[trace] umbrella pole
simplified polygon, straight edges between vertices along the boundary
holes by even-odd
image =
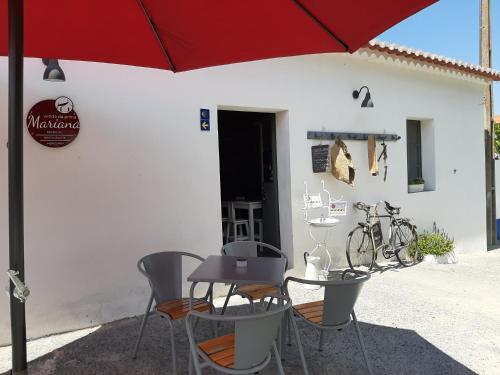
[[[9,239],[9,264],[10,270],[16,271],[20,281],[24,283],[24,230],[23,207],[23,86],[24,0],[9,0],[8,4],[9,26],[9,88],[8,153]],[[26,335],[25,312],[25,304],[13,294],[15,289],[14,282],[10,282],[10,291],[11,333],[12,345],[12,375],[27,374]]]

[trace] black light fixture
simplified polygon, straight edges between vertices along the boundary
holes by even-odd
[[[373,108],[374,106],[369,89],[367,86],[363,86],[358,90],[354,90],[352,94],[352,95],[354,99],[358,99],[360,95],[362,90],[365,88],[367,92],[365,97],[361,105],[362,108]]]
[[[56,59],[43,58],[42,60],[46,68],[44,73],[43,78],[46,81],[57,82],[64,82],[65,80],[65,75],[63,71],[59,65],[58,60]]]

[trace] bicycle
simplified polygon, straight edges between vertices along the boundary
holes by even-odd
[[[378,253],[380,250],[385,259],[389,259],[395,256],[401,265],[405,267],[413,265],[419,261],[418,250],[418,237],[416,231],[416,226],[411,223],[409,219],[396,217],[400,214],[401,208],[392,206],[385,200],[385,209],[388,214],[382,215],[378,214],[378,203],[370,206],[360,202],[355,203],[354,208],[365,211],[366,215],[366,222],[360,222],[348,235],[346,250],[347,260],[351,269],[361,266],[365,266],[372,270],[374,264]],[[380,218],[388,218],[390,222],[389,229],[388,242],[385,242],[383,237]]]

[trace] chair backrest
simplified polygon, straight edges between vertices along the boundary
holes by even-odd
[[[286,298],[284,306],[278,306],[268,312],[257,314],[249,315],[244,319],[235,321],[235,350],[234,369],[245,369],[253,367],[261,363],[265,360],[278,336],[279,328],[285,313],[291,306],[290,300]]]
[[[259,248],[269,250],[277,256],[281,257],[286,259],[287,268],[288,264],[288,260],[286,255],[280,250],[272,245],[261,242],[255,241],[236,241],[225,244],[226,245],[222,246],[221,253],[223,255],[243,257],[255,257],[259,256]]]
[[[353,310],[358,297],[361,291],[364,282],[359,279],[355,279],[353,283],[349,280],[330,285],[325,285],[324,290],[323,321],[322,325],[340,325],[350,321],[350,316]]]
[[[316,281],[301,279],[290,277],[284,282],[287,288],[288,280],[300,283],[307,284],[319,285],[324,287],[324,292],[323,315],[322,325],[327,326],[339,326],[349,323],[351,318],[351,314],[364,283],[370,279],[370,274],[366,272],[361,271],[345,270],[342,276],[342,280],[322,281]],[[353,276],[348,278],[344,276]]]
[[[137,265],[139,272],[146,276],[152,289],[155,301],[158,304],[167,301],[182,298],[182,277],[183,273],[182,260],[183,257],[189,257],[204,261],[204,258],[194,254],[183,252],[169,251],[150,254],[140,259]]]

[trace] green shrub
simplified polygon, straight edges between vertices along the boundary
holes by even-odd
[[[454,239],[447,234],[443,229],[438,229],[436,223],[433,223],[433,227],[432,232],[426,232],[419,234],[418,238],[418,242],[419,256],[431,255],[440,256],[447,254],[454,250]]]

